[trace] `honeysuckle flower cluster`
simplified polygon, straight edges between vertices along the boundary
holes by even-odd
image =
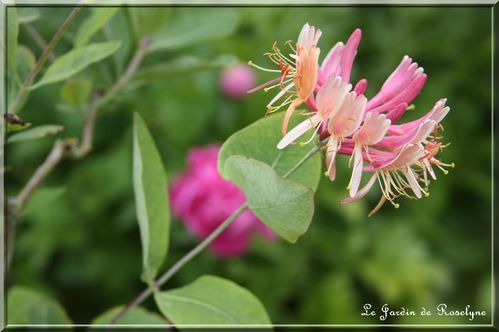
[[[369,99],[364,94],[367,88],[367,79],[360,79],[354,86],[351,80],[351,71],[361,38],[361,30],[356,28],[346,43],[338,42],[319,65],[320,50],[317,44],[322,32],[307,23],[303,27],[295,44],[287,42],[292,52],[286,56],[274,43],[271,52],[266,54],[280,69],[268,69],[252,64],[257,68],[267,71],[279,73],[278,77],[252,90],[280,90],[266,107],[268,112],[286,109],[282,126],[283,138],[277,145],[277,149],[284,149],[310,130],[314,130],[313,138],[327,139],[325,146],[326,175],[334,182],[336,175],[337,154],[349,156],[352,172],[348,188],[348,196],[340,201],[344,204],[354,202],[364,197],[377,181],[383,191],[380,201],[371,213],[376,212],[386,200],[398,207],[395,199],[401,196],[418,199],[429,195],[428,188],[430,178],[436,180],[435,167],[447,173],[446,168],[455,166],[440,161],[436,156],[449,144],[443,144],[440,134],[443,129],[441,122],[450,110],[445,99],[438,100],[431,110],[419,119],[403,123],[399,122],[408,109],[413,108],[412,102],[424,86],[427,77],[422,68],[408,56],[404,56],[400,64],[386,80],[377,94]],[[301,104],[306,104],[310,110],[302,112],[309,117],[288,131],[289,120]],[[368,180],[361,186],[364,176]]]
[[[210,145],[205,147],[193,148],[188,152],[187,169],[173,181],[170,187],[170,199],[173,213],[182,220],[188,230],[198,238],[203,239],[209,235],[246,200],[244,193],[235,185],[221,177],[218,171],[217,161],[220,145]],[[274,238],[275,234],[256,217],[250,210],[246,210],[224,231],[214,240],[210,248],[213,253],[221,257],[233,257],[243,255],[249,248],[251,237],[255,234],[260,234],[267,238]]]

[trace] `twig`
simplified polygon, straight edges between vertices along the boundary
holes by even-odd
[[[33,175],[17,196],[9,199],[8,210],[10,227],[15,230],[17,217],[19,213],[29,200],[34,192],[62,159],[67,158],[79,159],[84,157],[92,150],[93,140],[93,134],[97,115],[99,110],[119,92],[133,76],[142,62],[149,44],[149,40],[145,38],[133,57],[124,73],[119,77],[114,85],[109,90],[106,94],[98,98],[93,102],[88,111],[82,131],[81,138],[81,142],[78,146],[76,139],[72,138],[68,138],[61,140],[57,140],[53,146],[51,151],[44,162],[39,166]],[[16,239],[12,236],[9,236],[8,241],[8,267],[13,255],[13,243]]]
[[[248,204],[244,203],[231,215],[222,223],[207,237],[178,261],[159,278],[151,284],[148,288],[143,291],[117,314],[110,324],[114,324],[128,313],[128,311],[141,303],[151,295],[156,290],[157,290],[188,262],[203,250],[221,233],[242,213],[248,208]]]
[[[42,51],[43,52],[47,47],[48,46],[46,42],[42,36],[40,35],[38,31],[32,24],[29,23],[24,25],[24,26],[37,45],[39,46]],[[48,57],[51,62],[55,61],[56,57],[53,51],[48,54]]]
[[[82,8],[78,4],[71,12],[55,34],[52,39],[44,50],[42,54],[38,60],[21,87],[15,99],[9,108],[9,113],[15,114],[19,109],[19,107],[30,85],[31,85],[44,64],[61,38],[63,34],[67,29],[75,17]]]

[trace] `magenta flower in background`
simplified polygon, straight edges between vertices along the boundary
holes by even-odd
[[[243,64],[238,64],[229,67],[225,69],[222,73],[220,77],[220,87],[224,94],[230,97],[235,98],[240,98],[244,96],[248,90],[252,88],[254,85],[256,77],[253,69],[247,65]]]
[[[239,207],[246,199],[243,192],[232,183],[223,179],[219,174],[217,166],[217,159],[220,146],[216,145],[211,145],[206,147],[194,148],[189,151],[186,170],[173,182],[170,188],[170,197],[173,213],[180,218],[190,232],[200,239],[205,238]],[[250,210],[246,210],[222,233],[212,243],[211,250],[220,257],[230,257],[242,255],[248,250],[251,236],[258,232],[268,238],[272,238],[276,235],[256,218]]]

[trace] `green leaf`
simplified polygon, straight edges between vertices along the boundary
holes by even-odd
[[[144,272],[143,277],[145,281],[152,282],[164,260],[165,260],[168,248],[169,232],[169,212],[167,192],[167,180],[161,158],[150,133],[140,115],[135,112],[134,119],[133,160],[133,177],[137,215],[141,236],[143,252],[143,264]]]
[[[120,8],[118,7],[111,7],[101,8],[99,7],[94,9],[92,13],[80,26],[75,36],[74,43],[75,46],[82,46],[88,43],[94,34],[98,32],[101,28],[105,26],[108,21],[115,15]]]
[[[17,12],[17,8],[9,7],[7,9],[7,60],[14,72],[17,78],[17,50],[18,44],[19,26]]]
[[[23,45],[19,45],[17,49],[17,60],[16,58],[17,66],[17,72],[21,81],[20,84],[26,78],[33,68],[35,64],[36,60],[34,55],[30,49]]]
[[[231,156],[225,163],[223,176],[234,183],[245,193],[249,207],[261,221],[268,226],[280,236],[291,243],[295,243],[307,230],[312,220],[314,210],[313,191],[298,182],[280,177],[271,167],[259,161],[242,156]]]
[[[19,7],[18,9],[17,7],[17,12],[18,20],[19,24],[25,24],[30,23],[35,21],[41,17],[41,14],[39,10],[35,8],[27,7]]]
[[[281,125],[284,113],[277,113],[259,120],[237,132],[227,139],[220,150],[218,162],[218,166],[221,174],[224,174],[224,166],[227,159],[233,155],[243,155],[260,161],[272,166],[276,173],[282,176],[288,171],[300,160],[304,157],[311,147],[309,146],[292,145],[281,151],[276,148],[277,144],[282,137],[281,130]],[[291,175],[289,178],[305,185],[315,191],[318,185],[321,175],[321,158],[319,152],[313,156]],[[300,116],[295,116],[292,120],[291,126],[304,118]]]
[[[188,8],[177,9],[171,17],[167,24],[152,37],[152,42],[149,49],[150,51],[165,50],[170,50],[193,45],[202,42],[228,36],[236,30],[239,19],[239,15],[238,10],[231,8],[196,8],[192,7]]]
[[[34,89],[44,85],[61,81],[74,75],[91,64],[99,61],[109,56],[118,50],[121,44],[121,41],[109,41],[111,42],[96,43],[85,46],[75,48],[67,53],[61,56],[49,67],[40,81],[29,88]]]
[[[128,11],[132,25],[136,40],[139,44],[143,37],[151,35],[157,31],[163,26],[164,26],[169,15],[170,15],[171,9],[167,7],[154,7],[150,8],[144,7],[128,7]]]
[[[271,322],[261,302],[250,292],[231,281],[213,276],[202,276],[187,286],[172,290],[155,294],[155,300],[162,313],[172,322],[176,325],[239,325],[243,324],[254,325],[271,325]]]
[[[92,87],[92,82],[88,80],[75,80],[65,84],[61,89],[60,94],[62,99],[67,103],[75,106],[79,106],[83,104],[89,99]]]
[[[131,309],[120,319],[115,324],[124,325],[168,325],[168,322],[161,316],[155,313],[140,307],[136,307]],[[100,315],[92,321],[92,325],[107,325],[111,323],[116,316],[123,308],[123,306],[119,306],[110,309]]]
[[[183,55],[168,61],[162,62],[161,63],[145,67],[135,75],[137,79],[145,79],[149,80],[154,79],[161,79],[168,78],[174,75],[184,75],[207,69],[224,67],[236,63],[236,59],[234,56],[226,55],[219,56],[213,60],[207,60],[191,55]]]
[[[7,324],[17,324],[21,325],[34,324],[73,324],[60,304],[51,298],[43,294],[24,287],[15,286],[8,289],[7,294],[8,299],[7,306]]]
[[[41,125],[43,126],[34,127],[18,133],[12,135],[7,138],[7,143],[11,143],[30,140],[37,139],[45,137],[49,135],[53,135],[63,130],[64,127],[57,125]]]

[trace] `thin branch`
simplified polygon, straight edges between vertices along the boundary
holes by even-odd
[[[117,314],[110,324],[114,324],[128,313],[133,308],[141,303],[151,295],[156,290],[157,290],[188,262],[202,251],[231,224],[240,215],[248,208],[248,204],[245,202],[231,215],[222,223],[207,237],[178,261],[159,278],[151,284],[151,286],[143,291]]]
[[[51,151],[45,160],[37,169],[31,178],[17,196],[15,200],[15,208],[16,214],[23,208],[28,200],[31,196],[34,191],[42,182],[46,177],[64,157],[64,153],[69,144],[68,140],[57,140],[53,146]]]
[[[52,39],[47,46],[24,82],[9,109],[9,113],[15,114],[19,109],[21,103],[29,87],[33,82],[39,72],[49,57],[56,45],[57,45],[63,34],[67,29],[75,17],[82,8],[81,6],[77,5],[71,12],[55,34]]]
[[[29,34],[42,51],[43,52],[48,46],[47,42],[43,38],[38,31],[31,23],[28,23],[24,25],[24,26]],[[53,51],[49,53],[48,57],[51,62],[55,61],[56,57]]]

